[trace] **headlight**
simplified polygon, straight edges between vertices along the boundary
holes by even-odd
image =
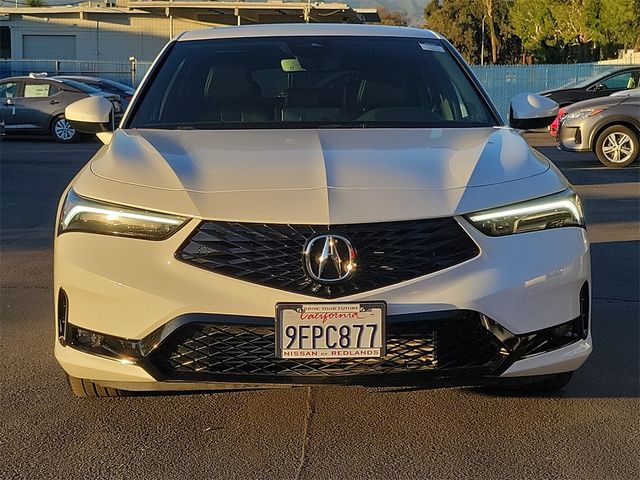
[[[585,109],[570,113],[567,114],[562,118],[567,119],[581,119],[591,117],[605,110],[604,108],[596,108],[592,109]]]
[[[571,226],[584,227],[584,217],[581,202],[574,190],[568,189],[560,193],[524,202],[496,208],[471,214],[466,217],[473,225],[486,235],[493,236],[498,236]]]
[[[153,240],[162,240],[171,236],[187,222],[187,218],[143,210],[92,200],[78,196],[72,188],[67,195],[58,224],[58,234],[71,231],[103,234]]]

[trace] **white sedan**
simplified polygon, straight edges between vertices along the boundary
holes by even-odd
[[[101,99],[82,100],[68,107],[65,115],[79,131],[96,133],[106,144],[68,186],[60,201],[55,249],[56,358],[66,372],[75,395],[112,396],[139,390],[216,389],[223,387],[316,384],[401,385],[494,385],[540,389],[562,388],[590,354],[590,253],[581,204],[570,184],[546,158],[529,147],[517,130],[547,126],[558,112],[554,101],[535,95],[521,95],[513,100],[510,127],[505,126],[486,94],[456,50],[438,34],[425,30],[379,26],[302,24],[212,29],[185,33],[164,48],[139,89],[118,129],[112,131],[110,106]]]

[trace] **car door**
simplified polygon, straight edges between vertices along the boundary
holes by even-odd
[[[16,130],[16,108],[14,103],[20,92],[21,82],[14,80],[10,80],[8,81],[0,82],[0,122],[6,131]]]
[[[60,87],[50,82],[34,79],[29,79],[24,81],[24,85],[21,97],[15,100],[16,112],[16,122],[19,129],[33,131],[48,131],[50,127],[53,114],[60,110],[60,101],[58,97],[61,91]]]

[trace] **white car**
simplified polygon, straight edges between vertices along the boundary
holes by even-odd
[[[82,132],[96,132],[106,144],[68,186],[60,201],[55,249],[56,358],[67,373],[75,395],[108,397],[132,391],[316,384],[401,385],[497,385],[545,389],[561,388],[590,355],[590,253],[581,204],[570,184],[546,158],[529,147],[516,129],[544,127],[558,114],[555,102],[536,95],[522,95],[513,100],[509,129],[461,57],[443,37],[426,30],[378,26],[303,24],[210,29],[182,34],[166,46],[143,81],[118,129],[111,131],[109,105],[100,99],[82,100],[68,107],[65,116]]]

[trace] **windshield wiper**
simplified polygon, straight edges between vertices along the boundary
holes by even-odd
[[[365,128],[368,126],[364,123],[358,123],[360,122],[356,123],[332,123],[320,124],[316,127],[319,129],[329,129],[350,128]]]

